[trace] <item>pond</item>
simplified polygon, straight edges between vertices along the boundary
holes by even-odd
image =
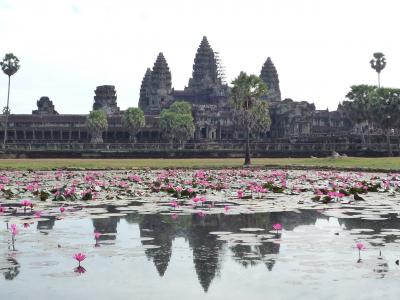
[[[377,174],[295,171],[273,171],[260,169],[249,172],[240,170],[207,170],[200,176],[198,170],[146,170],[130,172],[110,171],[88,173],[73,171],[41,172],[6,172],[0,178],[3,182],[0,221],[0,299],[267,299],[357,299],[398,298],[400,233],[398,187],[399,177],[395,174]],[[81,252],[87,257],[79,263],[73,256]],[[275,224],[282,224],[282,229],[274,229]],[[364,245],[360,251],[357,247],[357,243]],[[357,193],[347,193],[358,187]],[[328,195],[332,198],[328,201],[323,199]],[[43,193],[49,193],[45,200]]]

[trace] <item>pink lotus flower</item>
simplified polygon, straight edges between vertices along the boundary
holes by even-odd
[[[178,207],[178,205],[177,201],[174,200],[170,202],[171,207],[176,208]]]
[[[177,186],[176,188],[175,186],[175,190],[177,193],[181,193],[183,189],[181,186]]]
[[[64,207],[60,207],[60,212],[63,213],[65,212],[65,208]]]
[[[96,241],[100,238],[101,234],[102,233],[96,232],[94,232],[94,236]]]
[[[70,188],[66,188],[64,192],[64,196],[67,197],[71,197],[75,194],[76,190],[76,187],[72,187]]]
[[[21,201],[21,205],[27,207],[25,206],[29,206],[33,203],[28,199],[24,199]]]
[[[202,179],[206,177],[206,174],[204,170],[198,170],[197,172],[196,170],[195,177],[196,177],[200,179]]]
[[[35,182],[30,184],[27,186],[26,185],[26,190],[31,192],[34,191],[38,190],[39,186],[38,183]]]
[[[10,228],[11,228],[10,230],[13,237],[15,237],[19,232],[19,231],[16,224],[11,224]]]
[[[274,224],[273,223],[273,227],[276,231],[277,236],[279,231],[280,230],[282,229],[282,225],[278,223]]]
[[[384,182],[384,186],[385,190],[389,190],[390,186],[390,181],[388,180]]]
[[[24,206],[24,214],[25,212],[27,207],[30,206],[32,209],[33,205],[32,202],[28,199],[24,199],[21,201],[21,205]]]
[[[129,175],[128,178],[131,182],[132,181],[139,183],[142,181],[141,177],[138,175]]]
[[[86,255],[83,253],[77,253],[73,255],[73,258],[78,261],[80,267],[80,263],[84,260],[86,259]]]
[[[41,211],[36,211],[34,215],[35,215],[35,218],[40,218],[41,216]]]
[[[243,190],[239,190],[237,193],[238,198],[243,198],[244,194]]]
[[[359,251],[366,249],[365,245],[362,243],[357,243],[356,246]]]
[[[365,245],[362,243],[358,242],[357,244],[356,242],[356,247],[359,251],[359,257],[358,262],[361,262],[361,250],[362,250],[366,249]]]
[[[10,229],[12,236],[12,243],[13,251],[15,251],[15,246],[14,248],[15,241],[15,237],[19,232],[19,231],[16,224],[11,224],[11,228]]]
[[[0,213],[4,213],[5,212],[5,208],[0,205]]]
[[[125,181],[120,181],[118,185],[120,186],[118,187],[124,188],[128,186],[128,183]]]

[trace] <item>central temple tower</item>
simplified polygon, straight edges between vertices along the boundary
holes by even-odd
[[[192,76],[189,80],[188,86],[181,92],[177,90],[174,94],[175,98],[185,100],[190,102],[193,104],[206,104],[221,105],[223,101],[225,104],[228,93],[228,86],[222,83],[221,76],[219,69],[218,61],[215,53],[211,47],[206,37],[204,36],[197,50],[194,61],[193,67]]]
[[[206,37],[204,36],[197,51],[194,61],[193,67],[192,78],[189,79],[188,89],[190,89],[194,91],[198,91],[206,89],[211,88],[217,85],[221,85],[221,81],[219,77],[217,63],[214,51],[210,46],[208,41]]]

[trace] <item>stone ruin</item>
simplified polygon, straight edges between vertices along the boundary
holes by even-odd
[[[115,89],[115,86],[111,85],[104,85],[96,87],[93,108],[93,110],[101,109],[105,111],[108,115],[112,114],[116,114],[120,112],[120,108],[117,105],[117,97]]]
[[[33,110],[32,113],[32,114],[37,115],[58,115],[58,112],[55,110],[53,102],[48,98],[50,97],[42,96],[37,102],[37,110]]]

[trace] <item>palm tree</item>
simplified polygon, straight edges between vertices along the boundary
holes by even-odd
[[[373,54],[374,58],[370,61],[371,67],[372,68],[378,73],[378,86],[380,89],[380,72],[385,68],[386,64],[386,58],[385,58],[383,53],[378,52]]]
[[[19,59],[14,55],[12,53],[8,53],[0,63],[2,69],[5,74],[9,77],[8,84],[8,89],[7,104],[5,108],[3,109],[3,113],[5,116],[5,126],[3,144],[3,148],[5,148],[5,146],[7,138],[8,124],[8,120],[10,113],[9,105],[10,87],[10,82],[11,76],[15,74],[19,69],[20,67],[19,63]]]
[[[130,141],[136,143],[136,136],[140,128],[145,126],[145,119],[143,111],[139,108],[130,107],[124,112],[123,117],[123,124],[128,128],[130,135]]]
[[[105,111],[98,109],[100,110],[97,110],[91,111],[86,120],[86,125],[91,135],[91,143],[102,143],[103,141],[102,135],[103,131],[107,129],[108,126],[107,115]]]
[[[233,86],[231,94],[231,103],[234,109],[235,115],[246,131],[246,141],[245,160],[244,165],[251,165],[250,154],[250,134],[252,130],[268,131],[271,123],[267,102],[266,102],[260,98],[265,95],[267,91],[267,86],[257,75],[248,75],[244,72],[241,72],[239,76],[232,82]]]

